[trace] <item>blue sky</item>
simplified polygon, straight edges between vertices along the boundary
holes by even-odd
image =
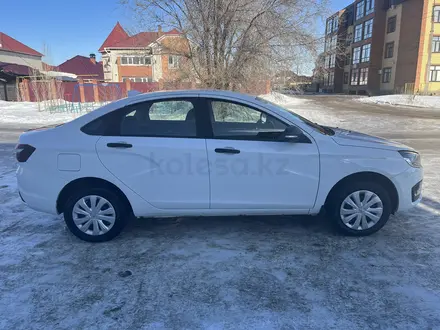
[[[344,8],[351,3],[355,1],[353,0],[330,0],[330,2],[331,8],[335,11],[339,10],[340,9]]]
[[[132,14],[124,7],[118,4],[118,0],[17,0],[7,1],[3,0],[1,6],[2,16],[0,22],[0,31],[41,52],[44,52],[44,44],[49,48],[48,57],[44,59],[48,63],[57,65],[78,54],[87,56],[92,52],[96,53],[99,48],[118,20],[125,27],[132,27]],[[330,0],[332,12],[346,6],[351,0]]]
[[[127,9],[118,4],[118,0],[13,0],[11,1],[2,1],[1,8],[2,16],[0,22],[0,31],[41,52],[45,43],[49,49],[49,55],[46,61],[57,65],[70,58],[79,54],[87,56],[92,52],[97,53],[98,49],[119,19],[123,27],[130,22],[131,14]]]

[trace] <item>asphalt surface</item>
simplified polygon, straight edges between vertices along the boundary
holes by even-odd
[[[440,228],[439,224],[440,200],[433,198],[424,201],[429,207],[394,216],[381,231],[372,236],[360,238],[344,237],[335,233],[325,217],[232,217],[141,220],[132,222],[118,238],[108,243],[94,244],[82,242],[71,235],[60,218],[37,213],[20,204],[12,185],[0,186],[0,262],[0,329],[440,329]],[[429,155],[428,177],[432,185],[440,185],[440,179],[435,169],[439,156],[440,131],[408,130],[404,133],[387,130],[380,133],[409,145]],[[361,113],[376,116],[394,116],[408,120],[409,126],[415,114],[403,107],[397,115],[395,107],[361,105],[336,96],[330,97],[313,97],[313,102],[339,116],[351,116]],[[21,128],[0,127],[0,178],[6,178],[15,168],[13,149]]]
[[[350,117],[358,115],[366,115],[373,116],[379,122],[384,118],[394,117],[398,121],[405,122],[407,126],[403,129],[391,130],[387,129],[377,133],[382,137],[398,141],[407,145],[423,153],[438,153],[440,142],[440,130],[433,130],[429,131],[412,128],[411,124],[412,120],[423,119],[431,120],[440,124],[440,110],[434,111],[430,109],[425,109],[410,107],[401,107],[355,102],[351,100],[357,97],[342,95],[308,95],[304,96],[295,96],[312,101],[316,107],[327,109],[337,116],[344,117]]]

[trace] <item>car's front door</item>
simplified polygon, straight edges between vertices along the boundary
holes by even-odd
[[[307,143],[296,143],[277,140],[276,135],[285,130],[287,124],[278,119],[255,108],[247,105],[227,101],[211,99],[210,114],[213,137],[207,140],[207,149],[210,168],[211,202],[210,207],[214,209],[234,208],[247,209],[293,209],[306,211],[314,206],[319,182],[319,155],[316,143],[312,140]]]
[[[118,110],[113,115],[109,113],[112,129],[100,138],[96,146],[100,160],[106,168],[125,184],[148,202],[155,207],[163,209],[198,209],[209,208],[209,180],[205,139],[199,138],[196,112],[199,108],[197,98],[185,98],[181,99],[167,99],[140,103]]]

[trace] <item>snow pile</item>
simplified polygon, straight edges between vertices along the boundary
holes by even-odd
[[[258,96],[270,102],[276,103],[277,104],[281,106],[286,106],[284,107],[300,105],[308,102],[308,100],[296,97],[292,97],[282,94],[274,92],[271,92],[273,93]]]
[[[382,104],[386,104],[398,106],[408,106],[426,108],[440,109],[440,96],[431,96],[411,95],[407,95],[398,94],[394,95],[388,95],[372,97],[359,98],[358,101],[364,103]]]
[[[38,111],[38,104],[33,102],[12,102],[0,101],[0,122],[3,124],[18,124],[43,125],[41,126],[47,125],[63,123],[70,121],[82,115],[84,113],[62,112],[52,113],[48,111]]]
[[[260,97],[266,100],[274,103],[289,110],[290,111],[308,119],[313,122],[320,124],[331,126],[341,126],[341,120],[333,114],[322,107],[318,107],[312,102],[310,100],[299,97],[288,96],[278,93],[270,93],[272,94],[260,95]]]

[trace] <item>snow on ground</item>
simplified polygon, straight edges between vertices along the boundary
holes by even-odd
[[[307,100],[295,97],[288,96],[280,93],[274,92],[273,92],[269,94],[260,95],[261,98],[263,98],[268,101],[271,102],[278,104],[278,105],[287,107],[290,106],[298,106],[310,102]]]
[[[392,105],[397,106],[407,106],[425,108],[430,108],[434,110],[440,109],[440,96],[432,96],[410,95],[397,94],[395,95],[387,95],[381,96],[369,97],[357,98],[358,101],[363,103],[384,104]]]
[[[231,217],[140,220],[131,223],[121,236],[111,242],[96,244],[82,242],[71,235],[60,217],[43,214],[27,208],[19,199],[15,179],[15,163],[12,152],[13,145],[0,145],[0,329],[385,329],[436,329],[440,323],[440,175],[438,170],[440,155],[434,147],[422,157],[425,170],[424,199],[419,208],[392,217],[387,225],[374,236],[356,238],[334,235],[324,217]],[[393,131],[396,126],[405,127],[407,118],[354,115],[348,112],[336,115],[329,110],[298,98],[293,100],[284,99],[283,104],[303,115],[328,125],[341,124],[352,128],[363,126],[363,131]],[[430,129],[440,119],[417,123]]]
[[[0,101],[0,123],[5,124],[15,124],[38,125],[43,126],[62,123],[70,121],[82,115],[78,113],[67,112],[51,113],[48,111],[39,111],[37,102],[12,102]]]
[[[327,108],[321,105],[316,105],[315,103],[301,97],[294,97],[284,96],[283,102],[278,104],[312,121],[325,126],[338,127],[346,129],[359,131],[364,133],[378,135],[382,136],[386,133],[392,133],[403,132],[410,135],[415,132],[420,131],[436,131],[440,130],[440,121],[420,118],[411,118],[410,124],[408,120],[403,120],[404,117],[400,117],[388,114],[361,112],[356,111],[356,106],[361,104],[356,102],[357,98],[345,100],[350,104],[354,105],[352,110],[338,110],[336,116],[334,111],[331,107]],[[291,102],[287,98],[293,99]]]

